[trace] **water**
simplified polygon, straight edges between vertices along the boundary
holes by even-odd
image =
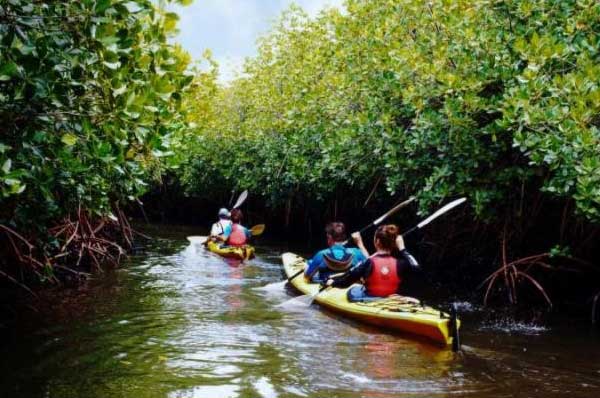
[[[259,247],[258,258],[244,265],[232,266],[200,248],[188,245],[184,234],[158,240],[145,254],[133,258],[121,268],[101,275],[78,289],[45,292],[36,304],[36,312],[23,317],[0,347],[0,397],[45,397],[49,398],[94,397],[180,397],[207,398],[344,397],[436,397],[449,396],[482,397],[591,397],[600,396],[600,333],[593,332],[586,323],[551,326],[504,320],[493,320],[475,303],[462,302],[464,352],[458,355],[403,336],[391,334],[338,317],[315,306],[281,306],[292,297],[283,287],[278,248]]]

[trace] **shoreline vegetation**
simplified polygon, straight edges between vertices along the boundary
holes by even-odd
[[[249,204],[252,215],[267,222],[270,231],[317,237],[324,222],[338,217],[357,224],[405,197],[417,196],[415,213],[424,214],[453,198],[468,196],[468,206],[415,240],[430,264],[456,264],[453,269],[432,268],[438,278],[471,290],[479,286],[480,298],[491,305],[530,304],[550,307],[565,300],[575,300],[585,307],[600,289],[600,43],[600,5],[595,1],[362,1],[346,0],[344,12],[331,8],[312,18],[293,5],[258,43],[258,56],[246,60],[243,73],[229,84],[218,83],[218,66],[207,50],[201,66],[193,67],[190,56],[171,42],[178,16],[147,1],[62,1],[48,5],[16,0],[0,6],[0,201],[0,279],[25,289],[100,269],[104,260],[115,263],[132,247],[133,233],[124,213],[172,214],[177,206],[212,217],[213,207],[228,202],[233,192],[248,189],[253,197]]]
[[[23,288],[81,277],[111,263],[116,264],[132,245],[133,233],[121,209],[131,202],[135,202],[169,165],[168,157],[175,148],[169,143],[172,136],[185,127],[184,115],[181,111],[182,93],[194,78],[189,69],[190,56],[179,47],[168,43],[168,38],[175,32],[177,15],[156,7],[153,1],[133,1],[99,0],[39,2],[12,0],[0,5],[0,278]]]

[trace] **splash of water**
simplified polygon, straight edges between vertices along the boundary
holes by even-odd
[[[363,384],[371,382],[371,379],[363,375],[361,375],[350,373],[346,373],[342,375],[342,377],[347,379],[352,380],[358,383]]]
[[[466,301],[461,301],[463,302],[455,302],[453,303],[457,306],[457,310],[460,312],[464,312],[469,313],[477,311],[481,308],[471,303]]]
[[[485,323],[478,329],[485,331],[485,330],[492,331],[500,331],[506,333],[516,333],[528,335],[538,335],[542,333],[546,332],[550,329],[545,326],[533,323],[522,322],[509,319],[502,320],[494,321]]]

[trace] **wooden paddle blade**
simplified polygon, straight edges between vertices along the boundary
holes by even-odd
[[[253,226],[250,230],[252,235],[252,236],[256,236],[260,235],[264,232],[265,228],[265,224],[261,224]]]
[[[247,198],[248,196],[248,192],[249,191],[245,190],[240,195],[238,199],[233,207],[233,209],[239,208]]]
[[[206,236],[188,236],[187,239],[190,243],[195,244],[204,244],[208,239],[208,237]]]

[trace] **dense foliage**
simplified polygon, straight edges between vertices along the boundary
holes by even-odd
[[[365,200],[418,195],[421,210],[432,208],[450,197],[467,196],[476,222],[466,221],[461,233],[447,230],[441,237],[465,256],[476,248],[502,268],[490,276],[486,299],[498,281],[503,280],[511,302],[517,302],[516,285],[526,282],[551,303],[543,288],[528,272],[539,270],[557,271],[556,264],[573,261],[573,256],[596,259],[600,202],[600,4],[592,0],[503,1],[389,0],[364,1],[346,0],[344,11],[328,10],[311,19],[295,6],[287,11],[269,35],[261,39],[257,56],[246,61],[243,75],[224,87],[213,88],[209,96],[206,83],[193,90],[189,106],[191,121],[197,123],[196,134],[188,139],[188,158],[179,176],[190,195],[215,196],[241,187],[263,195],[271,206],[285,211],[287,223],[291,208],[302,208],[306,218],[320,208],[318,217],[335,217],[339,202],[353,202],[345,208],[359,210]]]
[[[368,2],[348,0],[346,12],[328,11],[312,20],[293,7],[269,35],[261,40],[258,56],[247,61],[244,75],[211,99],[213,119],[205,120],[207,103],[195,111],[199,134],[183,177],[192,193],[206,192],[205,186],[250,188],[280,202],[296,191],[315,197],[331,197],[342,187],[366,194],[381,176],[389,192],[418,193],[424,207],[454,195],[468,195],[476,214],[487,221],[520,215],[540,190],[547,196],[573,201],[578,214],[591,221],[600,221],[600,140],[599,123],[600,99],[598,55],[600,20],[600,5],[594,1],[415,1],[381,0]]]
[[[149,180],[161,166],[160,159],[168,154],[170,137],[186,125],[181,110],[181,91],[192,81],[192,75],[186,72],[190,56],[166,41],[175,28],[177,15],[160,9],[151,0],[98,0],[34,2],[25,0],[8,0],[0,3],[0,224],[4,261],[23,260],[18,250],[24,239],[31,241],[24,246],[31,252],[31,242],[37,247],[36,259],[45,258],[39,266],[52,267],[47,261],[48,255],[66,247],[76,237],[68,235],[58,239],[65,230],[52,234],[49,228],[72,215],[89,218],[112,215],[113,206],[136,199],[144,191]],[[11,248],[18,253],[16,259],[7,255]],[[79,223],[72,225],[74,232],[84,227]]]

